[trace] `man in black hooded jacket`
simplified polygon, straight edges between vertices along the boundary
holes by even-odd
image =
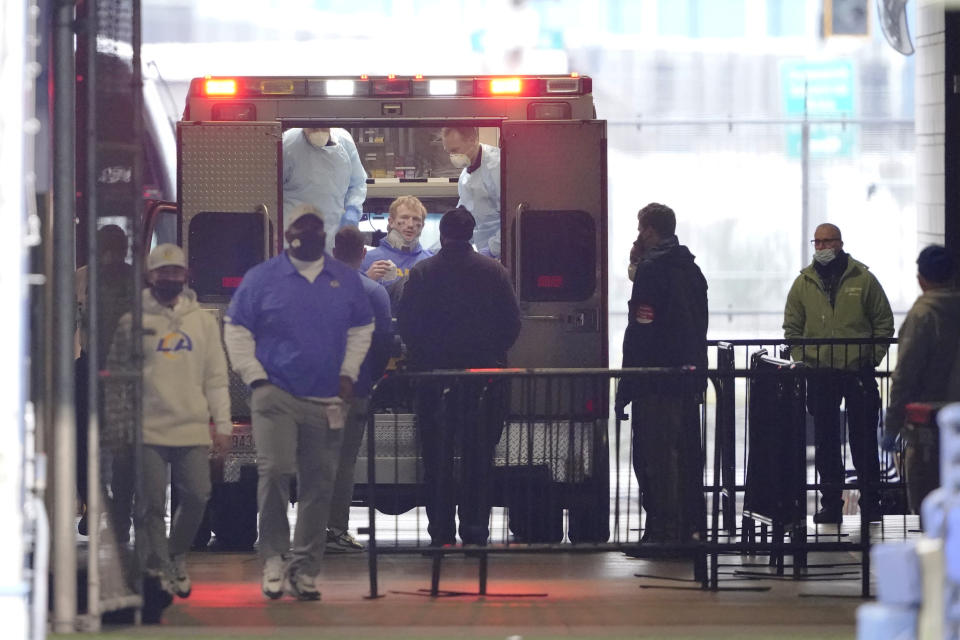
[[[506,270],[499,262],[475,252],[470,242],[476,222],[470,212],[462,207],[446,212],[439,223],[441,249],[437,254],[412,266],[397,309],[398,329],[408,349],[408,361],[412,370],[499,368],[506,366],[506,353],[518,337],[520,329],[519,305]],[[475,376],[417,380],[416,409],[425,472],[428,526],[433,547],[456,543],[455,513],[459,513],[459,533],[464,544],[487,544],[493,452],[504,427],[504,389],[497,381]],[[457,449],[461,451],[458,475],[454,460]]]
[[[618,415],[628,403],[633,405],[633,464],[641,490],[642,505],[647,515],[643,541],[682,542],[701,537],[705,526],[705,506],[702,481],[703,455],[700,444],[699,408],[705,388],[705,376],[625,377],[618,388],[617,401]],[[707,283],[692,254],[675,236],[676,218],[672,208],[652,202],[639,211],[637,248],[642,257],[636,269],[623,348],[623,367],[694,367],[702,372],[707,369]]]

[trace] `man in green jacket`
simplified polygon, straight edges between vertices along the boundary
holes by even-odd
[[[917,260],[918,270],[917,279],[923,294],[914,303],[900,327],[897,365],[892,377],[884,429],[884,448],[892,450],[898,434],[904,439],[904,466],[908,503],[912,512],[919,513],[923,499],[934,489],[940,486],[939,447],[936,424],[909,424],[906,419],[906,405],[913,402],[936,403],[960,401],[960,291],[956,286],[956,264],[950,253],[943,246],[931,245],[921,251]]]
[[[845,402],[851,451],[859,481],[861,516],[873,521],[880,518],[878,491],[880,477],[877,434],[880,408],[880,398],[874,370],[886,356],[887,345],[846,344],[834,345],[794,346],[792,358],[820,370],[809,377],[807,389],[807,406],[814,419],[815,435],[815,464],[821,483],[821,509],[814,517],[815,523],[840,523],[842,514],[842,492],[845,468],[841,452],[840,402]],[[814,235],[814,259],[795,280],[787,297],[783,323],[785,338],[857,339],[890,338],[894,330],[892,311],[880,283],[867,267],[844,252],[841,232],[835,225],[827,223],[818,226]]]

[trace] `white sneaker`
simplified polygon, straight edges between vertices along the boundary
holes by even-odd
[[[186,554],[178,554],[172,557],[173,563],[173,574],[171,582],[171,586],[174,593],[181,598],[186,598],[190,596],[192,589],[192,585],[191,580],[187,571],[186,558]]]
[[[355,553],[365,551],[364,545],[358,541],[346,530],[342,531],[335,529],[327,529],[326,551],[332,553]]]
[[[319,600],[321,595],[316,586],[316,576],[310,576],[298,571],[294,570],[287,571],[287,575],[284,581],[284,591],[298,600],[305,601],[312,601]]]
[[[264,564],[262,578],[262,591],[267,598],[274,599],[279,599],[283,594],[285,566],[284,560],[282,556],[274,556],[266,559]]]

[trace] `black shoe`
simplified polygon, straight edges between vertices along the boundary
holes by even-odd
[[[813,516],[813,520],[815,524],[833,524],[838,525],[842,523],[842,512],[838,509],[822,509]]]
[[[84,512],[77,524],[77,528],[79,535],[88,536],[88,522],[86,510],[84,508]]]
[[[143,591],[142,622],[145,624],[159,624],[162,620],[162,614],[163,610],[170,606],[173,600],[173,595],[165,589],[161,580],[158,576],[145,576],[143,582]]]
[[[882,522],[883,510],[878,506],[867,506],[861,505],[860,512],[861,520],[865,520],[869,522]]]

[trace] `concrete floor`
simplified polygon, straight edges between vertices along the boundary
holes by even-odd
[[[320,580],[321,602],[269,601],[260,592],[260,564],[254,553],[192,552],[188,558],[194,593],[187,599],[177,599],[166,612],[161,626],[107,628],[95,638],[165,638],[179,636],[206,638],[271,637],[296,638],[536,638],[855,638],[856,609],[861,603],[860,555],[851,551],[810,554],[808,574],[801,580],[776,575],[765,556],[721,555],[719,592],[703,591],[693,580],[690,560],[634,559],[616,551],[543,553],[492,552],[489,556],[487,596],[477,596],[479,560],[457,552],[444,556],[437,599],[429,596],[432,560],[418,552],[379,555],[378,599],[370,599],[368,553],[327,555]],[[416,511],[377,523],[384,539],[409,550],[417,541]],[[916,516],[888,516],[882,524],[871,524],[871,539],[893,541],[917,535]],[[808,536],[821,535],[821,539],[856,540],[859,534],[859,516],[846,516],[842,526],[814,526],[808,518]],[[350,522],[360,521],[364,510],[354,510]]]
[[[164,637],[177,636],[206,637],[440,638],[467,637],[532,638],[741,637],[852,638],[855,634],[855,611],[859,603],[859,558],[847,552],[811,556],[810,578],[800,581],[775,577],[763,557],[728,556],[721,560],[721,592],[704,592],[693,581],[689,561],[632,559],[618,552],[542,554],[490,554],[488,596],[477,596],[479,560],[455,554],[443,560],[439,598],[429,598],[431,559],[417,554],[380,557],[379,598],[370,601],[367,554],[329,555],[321,578],[321,602],[267,601],[259,591],[260,564],[253,554],[192,553],[189,561],[194,584],[190,599],[177,600],[167,611],[162,626],[114,630],[106,637]],[[769,575],[769,579],[739,575],[738,571]],[[734,590],[741,587],[766,589],[761,591]]]

